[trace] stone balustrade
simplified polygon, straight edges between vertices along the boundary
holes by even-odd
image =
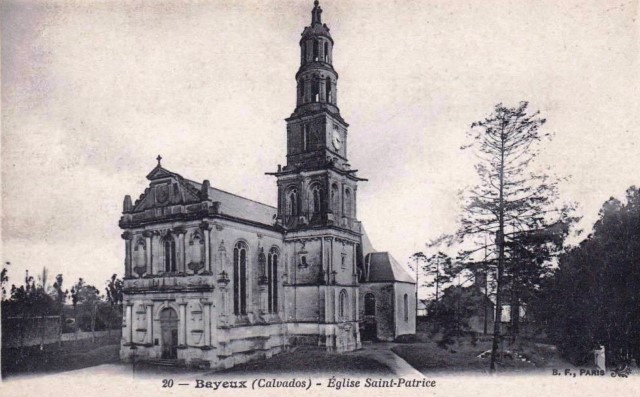
[[[130,294],[137,294],[157,292],[170,292],[177,291],[186,292],[190,291],[199,292],[213,291],[216,284],[216,277],[212,275],[159,275],[151,277],[125,279],[123,288],[125,293]]]

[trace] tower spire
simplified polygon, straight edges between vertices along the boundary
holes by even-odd
[[[314,7],[312,10],[312,26],[316,24],[322,24],[321,19],[322,9],[319,5],[319,1],[315,0],[314,3]]]

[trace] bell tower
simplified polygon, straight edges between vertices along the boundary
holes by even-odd
[[[316,0],[312,12],[311,24],[304,29],[300,42],[300,67],[296,74],[296,108],[287,120],[287,166],[302,167],[320,167],[330,159],[338,165],[343,166],[347,161],[347,124],[341,116],[337,103],[337,87],[338,75],[333,66],[333,51],[334,43],[327,25],[322,23],[322,9]]]
[[[354,349],[360,346],[358,326],[358,266],[361,256],[361,226],[357,218],[357,183],[365,180],[356,176],[357,170],[352,170],[347,159],[347,124],[340,114],[337,98],[338,75],[333,66],[333,54],[334,42],[328,26],[322,22],[322,9],[316,0],[311,13],[311,24],[303,29],[300,41],[300,66],[296,74],[296,105],[292,114],[286,119],[287,149],[286,165],[270,175],[277,176],[278,194],[277,225],[283,229],[286,252],[286,292],[289,305],[285,311],[286,321],[293,325],[292,333],[298,335],[293,343],[310,343],[341,351]]]
[[[277,172],[279,189],[278,208],[278,220],[284,228],[293,229],[315,226],[336,226],[353,230],[356,222],[356,197],[357,181],[365,180],[355,176],[357,170],[351,170],[347,157],[347,122],[341,117],[337,102],[337,87],[338,75],[333,66],[333,51],[334,43],[328,26],[322,22],[322,9],[316,0],[311,13],[311,24],[303,29],[300,42],[300,66],[295,76],[297,85],[296,94],[296,106],[293,112],[287,119],[287,164]]]

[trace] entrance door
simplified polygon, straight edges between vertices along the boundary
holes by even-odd
[[[162,342],[162,359],[177,359],[178,331],[178,316],[175,310],[171,308],[164,308],[160,314]]]
[[[361,326],[361,339],[364,341],[373,341],[377,340],[377,330],[376,307],[376,299],[374,293],[367,293],[364,298],[364,315],[363,322]]]

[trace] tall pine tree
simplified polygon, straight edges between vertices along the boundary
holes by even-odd
[[[540,117],[538,112],[529,113],[527,102],[521,102],[518,107],[511,108],[498,104],[491,115],[484,120],[473,123],[469,132],[471,143],[463,148],[472,150],[477,160],[475,167],[480,183],[463,193],[464,209],[457,236],[462,245],[469,248],[460,253],[461,262],[471,271],[476,270],[478,263],[488,264],[494,276],[496,304],[496,320],[494,324],[490,370],[495,370],[498,347],[502,338],[501,321],[503,304],[509,291],[511,305],[518,307],[524,289],[536,288],[546,271],[546,265],[551,257],[560,250],[570,224],[573,220],[570,207],[557,207],[557,182],[548,175],[536,169],[533,161],[538,155],[541,142],[550,136],[540,131],[546,120]]]

